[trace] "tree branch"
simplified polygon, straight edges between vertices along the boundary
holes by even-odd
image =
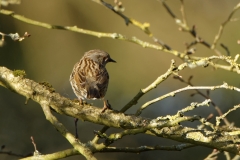
[[[58,121],[56,117],[52,115],[49,106],[49,102],[44,100],[40,100],[40,104],[45,115],[47,120],[51,122],[51,123],[69,142],[74,148],[75,149],[85,157],[86,159],[91,160],[96,160],[96,158],[94,157],[92,152],[91,149],[88,149],[92,146],[88,146],[84,144],[83,144],[78,140],[76,140],[75,136],[70,133],[64,126],[63,124]],[[56,159],[55,157],[54,159]]]
[[[86,104],[79,106],[79,104],[59,95],[58,93],[50,92],[47,87],[33,81],[25,78],[21,76],[14,76],[13,71],[10,70],[4,67],[0,67],[0,85],[9,89],[19,94],[40,104],[44,109],[46,116],[50,111],[48,107],[49,105],[52,108],[58,113],[88,121],[99,124],[105,125],[109,127],[122,128],[128,130],[123,131],[122,136],[131,134],[144,133],[155,136],[163,137],[174,140],[186,143],[190,143],[196,145],[200,145],[205,146],[211,148],[215,148],[237,154],[239,154],[239,149],[240,139],[234,135],[226,134],[231,131],[220,130],[221,132],[216,131],[212,131],[202,130],[186,127],[179,125],[179,122],[182,122],[192,120],[199,120],[199,117],[194,116],[192,117],[185,117],[180,115],[173,120],[167,116],[162,118],[162,117],[152,120],[145,118],[132,115],[128,115],[115,111],[108,110],[104,113],[101,113],[101,108],[99,108]],[[59,122],[55,121],[53,117],[46,117],[56,127],[60,127],[58,130],[64,135],[69,136],[68,131],[63,128],[60,128],[61,124]],[[70,143],[74,143],[74,137],[72,134],[70,137]],[[90,151],[98,152],[93,146]],[[240,131],[240,129],[234,128],[234,131]],[[228,142],[226,145],[226,139]]]
[[[33,160],[39,158],[40,160],[40,158],[45,160],[49,160],[58,159],[64,158],[75,155],[79,155],[79,152],[77,150],[73,149],[68,149],[66,150],[65,150],[57,152],[51,154],[41,155],[39,157],[35,157],[33,156],[20,159],[21,160]]]

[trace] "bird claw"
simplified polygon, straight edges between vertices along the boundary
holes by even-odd
[[[83,105],[83,100],[81,99],[79,99],[79,105]]]
[[[87,104],[87,102],[81,99],[79,99],[79,105],[82,106],[85,104]]]
[[[109,100],[105,101],[104,99],[104,107],[102,109],[101,113],[102,113],[106,112],[104,111],[108,109],[112,110],[111,106],[108,101]]]

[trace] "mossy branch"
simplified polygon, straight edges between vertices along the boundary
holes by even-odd
[[[202,130],[186,127],[179,125],[179,122],[200,120],[199,116],[184,116],[178,113],[173,116],[160,117],[156,119],[149,119],[137,116],[124,114],[120,112],[110,110],[104,111],[107,113],[101,113],[101,108],[95,107],[88,104],[80,105],[67,98],[63,97],[57,93],[51,92],[43,85],[35,82],[22,76],[14,76],[13,71],[10,70],[4,67],[0,67],[0,84],[5,87],[19,94],[40,104],[43,108],[43,110],[47,118],[57,129],[73,146],[80,153],[85,154],[89,152],[81,151],[81,148],[89,150],[90,153],[100,152],[103,149],[107,147],[107,145],[101,144],[97,144],[94,142],[83,144],[79,142],[76,143],[80,148],[75,146],[74,136],[66,130],[67,129],[50,114],[49,106],[58,113],[99,124],[105,125],[109,127],[122,128],[125,130],[121,133],[112,134],[109,138],[114,137],[114,140],[118,140],[119,135],[124,136],[134,134],[143,133],[155,136],[164,137],[181,142],[190,143],[194,145],[200,145],[221,150],[227,151],[232,153],[239,154],[238,145],[240,142],[239,138],[234,137],[234,141],[231,141],[235,135],[227,134],[231,131],[221,131],[220,135],[218,131]],[[234,128],[235,133],[240,129]],[[227,146],[224,142],[229,139]]]

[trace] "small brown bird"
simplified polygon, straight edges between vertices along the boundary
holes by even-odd
[[[108,86],[109,80],[109,76],[107,71],[105,67],[108,62],[116,62],[115,60],[111,59],[110,55],[107,53],[103,51],[99,50],[91,50],[87,52],[86,52],[79,62],[76,63],[70,76],[70,82],[73,90],[75,94],[78,98],[81,104],[84,99],[89,99],[93,100],[98,99],[102,99],[104,102],[104,106],[102,112],[103,112],[108,108],[110,108],[110,104],[108,104],[108,101],[104,100],[104,97],[106,93]]]

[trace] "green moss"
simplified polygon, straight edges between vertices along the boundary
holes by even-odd
[[[73,99],[73,100],[75,103],[79,103],[79,100],[77,99]]]
[[[26,72],[23,70],[14,70],[13,73],[14,76],[16,77],[20,76],[21,77],[25,77],[26,76]]]
[[[45,86],[49,92],[50,91],[51,93],[55,92],[55,90],[51,84],[49,82],[43,81],[44,82],[39,82],[39,84]]]

